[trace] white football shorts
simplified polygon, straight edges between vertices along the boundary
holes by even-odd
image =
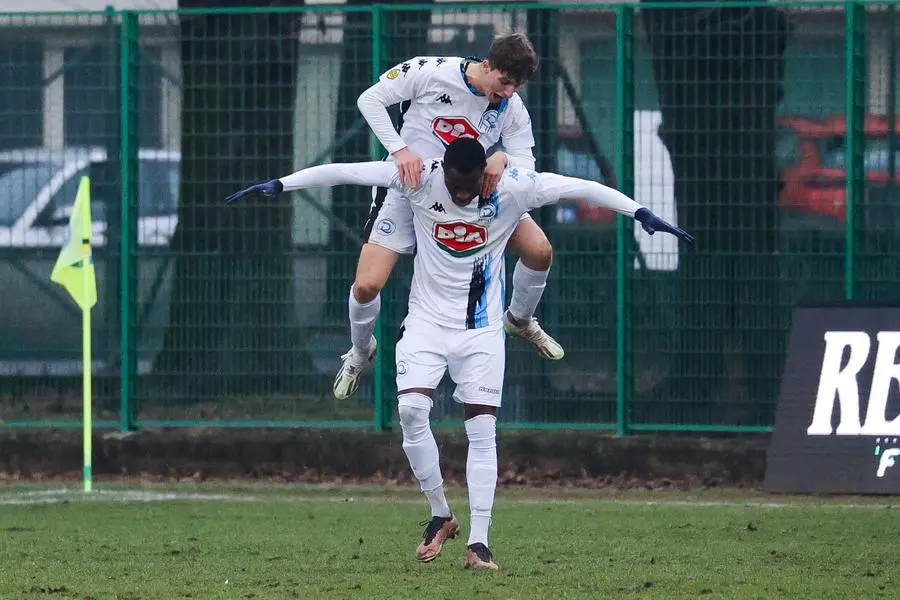
[[[454,329],[434,324],[419,318],[408,316],[403,322],[400,338],[395,348],[396,364],[396,381],[398,391],[414,388],[436,389],[446,371],[456,385],[453,398],[456,402],[500,407],[505,369],[505,334],[502,328]]]
[[[364,236],[365,241],[387,248],[399,254],[413,254],[416,244],[412,210],[408,199],[397,191],[389,188],[376,187],[372,188],[373,200],[365,227]]]

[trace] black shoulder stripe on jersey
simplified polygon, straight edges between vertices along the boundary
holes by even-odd
[[[397,128],[397,133],[400,134],[404,123],[404,117],[406,113],[409,109],[411,105],[411,100],[406,100],[401,103],[400,107],[400,111]]]
[[[482,257],[474,261],[472,275],[470,282],[466,315],[466,329],[476,329],[475,317],[479,302],[484,292],[486,283],[485,278],[485,266],[486,258]]]

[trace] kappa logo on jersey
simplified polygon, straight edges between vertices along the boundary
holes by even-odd
[[[435,202],[429,209],[440,213],[444,213],[446,212],[442,204],[438,202]]]
[[[487,231],[485,227],[461,221],[455,221],[447,223],[434,223],[433,237],[441,249],[455,257],[464,257],[469,256],[477,252],[487,244]]]
[[[446,104],[452,105],[452,100],[449,95],[445,94],[442,94],[436,98],[436,101]]]
[[[436,117],[432,123],[433,133],[446,145],[448,145],[457,139],[465,137],[476,139],[480,137],[480,133],[465,117]]]

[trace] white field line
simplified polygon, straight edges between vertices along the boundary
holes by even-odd
[[[326,495],[310,495],[301,491],[296,496],[280,491],[276,494],[226,493],[132,490],[97,490],[87,493],[75,488],[61,488],[48,490],[28,490],[0,493],[0,505],[25,505],[54,504],[66,502],[154,502],[177,501],[325,503],[386,504],[422,504],[425,499],[392,497],[389,492],[382,495],[341,495],[337,489]],[[671,499],[645,500],[621,498],[506,498],[500,493],[497,498],[497,505],[595,505],[641,507],[802,509],[888,509],[900,506],[889,503],[852,503],[822,500],[784,502],[753,500],[679,500]]]

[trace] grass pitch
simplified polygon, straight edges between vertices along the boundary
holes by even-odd
[[[200,485],[130,486],[101,483],[88,501],[80,491],[0,485],[0,599],[150,600],[215,599],[504,599],[633,598],[652,599],[895,598],[900,585],[897,556],[900,520],[886,500],[771,498],[745,492],[625,492],[499,489],[490,544],[501,569],[498,573],[471,573],[460,568],[469,526],[465,490],[451,489],[451,501],[463,531],[432,564],[418,564],[412,556],[423,529],[417,524],[430,515],[423,497],[411,488]]]

